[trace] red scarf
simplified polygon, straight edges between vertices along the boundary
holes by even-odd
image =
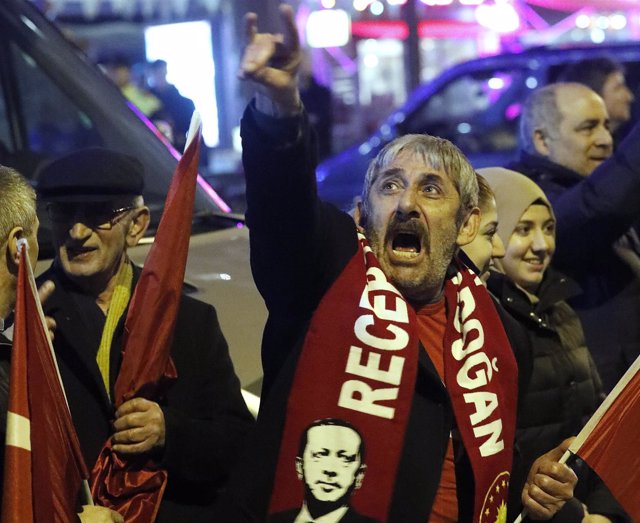
[[[444,357],[445,383],[453,408],[456,424],[473,470],[475,488],[473,521],[480,523],[506,522],[509,479],[511,470],[517,401],[517,365],[503,327],[490,297],[480,279],[469,269],[459,264],[456,274],[447,280],[445,287],[445,296],[450,320],[453,309],[452,324],[448,322],[444,340]]]
[[[307,484],[307,496],[334,503],[332,509],[346,502],[360,513],[381,522],[387,522],[415,386],[419,350],[415,314],[399,292],[387,279],[363,236],[359,234],[359,249],[321,301],[310,325],[298,363],[288,402],[286,419],[274,482],[269,514],[299,510],[302,505],[301,483]],[[514,427],[517,370],[505,335],[490,298],[479,280],[465,270],[447,280],[444,290],[448,305],[448,323],[445,341],[445,377],[463,442],[471,460],[476,484],[474,521],[481,521],[479,514],[492,509],[484,501],[506,505],[507,489],[502,487],[503,475],[510,470]],[[485,358],[500,370],[486,370],[488,384],[482,385],[482,368]],[[477,320],[484,331],[484,339],[496,340],[490,347],[477,341]],[[480,393],[495,394],[497,407],[491,401]],[[491,497],[494,481],[498,481],[499,493]]]

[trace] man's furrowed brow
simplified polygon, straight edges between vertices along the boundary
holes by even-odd
[[[442,182],[444,178],[443,178],[442,174],[436,172],[426,171],[421,175],[420,179],[422,183],[429,183]]]
[[[385,169],[380,172],[379,179],[383,179],[403,174],[405,170],[399,167],[393,167],[393,166]]]

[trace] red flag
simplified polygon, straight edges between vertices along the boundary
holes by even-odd
[[[114,397],[116,408],[136,396],[157,401],[168,380],[176,377],[170,351],[184,277],[189,243],[200,150],[201,133],[199,124],[175,171],[155,238],[146,260],[131,300],[125,324],[122,365],[115,384]],[[142,456],[124,459],[111,450],[111,439],[104,446],[92,472],[91,492],[98,503],[118,511],[128,523],[154,521],[167,482],[167,471],[158,468],[153,461]]]
[[[21,250],[16,296],[14,335],[12,350],[6,437],[2,523],[59,522],[67,523],[76,519],[76,504],[83,481],[89,477],[70,415],[37,293],[33,272],[24,245]]]
[[[578,454],[599,475],[617,500],[634,521],[640,521],[640,450],[638,446],[638,429],[640,422],[640,357],[638,357],[571,445],[569,451]]]

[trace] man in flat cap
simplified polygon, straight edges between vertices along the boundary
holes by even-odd
[[[156,521],[179,522],[199,521],[212,515],[212,505],[232,466],[253,420],[242,398],[239,384],[213,307],[183,295],[180,302],[171,354],[179,375],[160,404],[140,397],[128,400],[114,413],[113,388],[120,368],[123,327],[128,305],[140,273],[127,256],[127,249],[136,245],[147,229],[150,219],[149,209],[143,204],[143,166],[134,158],[109,149],[93,148],[79,151],[54,161],[42,169],[39,175],[38,192],[47,205],[56,253],[52,267],[41,277],[53,281],[57,287],[44,309],[58,324],[54,345],[72,416],[88,467],[92,467],[105,441],[111,436],[115,452],[125,455],[149,455],[168,472],[168,482]]]

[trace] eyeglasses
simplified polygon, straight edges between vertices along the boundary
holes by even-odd
[[[93,229],[104,230],[111,230],[119,221],[123,219],[127,212],[137,208],[133,205],[114,209],[109,205],[101,204],[77,204],[49,203],[46,208],[50,220],[55,224],[62,224],[66,225],[74,223],[81,223]]]

